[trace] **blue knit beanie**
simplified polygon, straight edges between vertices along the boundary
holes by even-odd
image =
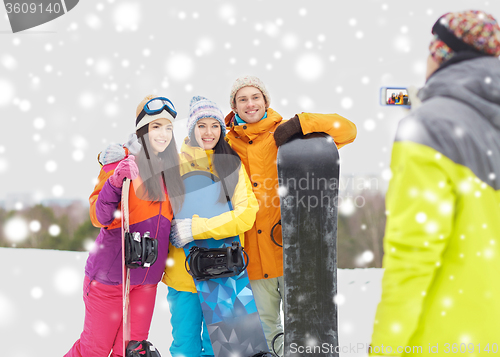
[[[200,119],[205,118],[211,118],[216,119],[220,124],[221,130],[224,137],[226,133],[226,129],[224,120],[224,116],[222,112],[215,102],[213,102],[206,98],[201,96],[195,96],[191,99],[189,111],[189,116],[187,124],[189,140],[194,140],[194,128],[196,124]]]

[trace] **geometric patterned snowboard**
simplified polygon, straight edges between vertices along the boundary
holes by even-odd
[[[194,280],[213,349],[215,357],[250,356],[262,351],[268,352],[268,348],[246,270],[237,276],[213,279],[202,281]],[[195,214],[205,218],[210,218],[231,210],[230,203],[224,203],[217,202],[221,185],[219,179],[210,173],[203,171],[192,171],[182,176],[186,190],[185,200],[182,209],[174,218],[190,218]],[[218,240],[212,239],[196,240],[183,247],[187,257],[191,247],[196,246],[206,248],[221,248],[231,246],[233,241],[239,242],[239,236]]]

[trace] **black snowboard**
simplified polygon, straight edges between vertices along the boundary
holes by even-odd
[[[337,290],[337,263],[336,250],[339,171],[339,157],[337,148],[331,137],[322,133],[314,133],[303,136],[296,136],[279,148],[277,162],[280,187],[282,233],[283,237],[284,271],[284,356],[339,356],[338,349],[337,308],[334,300]]]

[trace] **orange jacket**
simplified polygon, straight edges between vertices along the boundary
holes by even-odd
[[[232,147],[240,156],[252,184],[254,193],[259,203],[259,208],[255,223],[251,229],[245,233],[245,250],[249,253],[250,263],[247,269],[251,280],[277,277],[283,275],[283,261],[282,248],[273,243],[270,235],[272,227],[279,221],[281,217],[279,196],[277,192],[278,184],[278,176],[276,162],[278,149],[275,143],[273,134],[277,126],[283,122],[280,114],[269,108],[267,112],[267,118],[253,124],[234,125],[234,113],[230,113],[226,116],[225,121],[228,128],[227,140]],[[352,142],[356,136],[356,126],[348,120],[337,114],[323,114],[303,113],[298,115],[304,135],[314,132],[324,132],[333,137],[338,148]],[[279,224],[274,231],[274,238],[281,245],[281,228]]]

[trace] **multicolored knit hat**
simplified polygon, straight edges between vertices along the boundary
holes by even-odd
[[[249,75],[245,75],[240,77],[235,80],[231,89],[230,98],[230,106],[235,113],[236,105],[235,100],[235,96],[239,89],[244,87],[251,86],[258,88],[262,93],[266,102],[268,108],[270,104],[270,96],[264,84],[258,77]]]
[[[481,11],[468,10],[461,12],[447,13],[439,18],[434,25],[432,29],[434,36],[429,46],[430,53],[436,62],[440,64],[450,59],[455,53],[467,51],[493,56],[500,56],[500,28],[495,18],[491,15]]]
[[[220,123],[223,136],[226,134],[226,129],[224,121],[224,116],[221,110],[217,105],[217,104],[204,97],[200,96],[195,96],[191,99],[189,111],[189,116],[187,125],[188,131],[188,136],[190,140],[194,140],[194,136],[193,138],[195,124],[202,118],[211,118],[215,119]]]

